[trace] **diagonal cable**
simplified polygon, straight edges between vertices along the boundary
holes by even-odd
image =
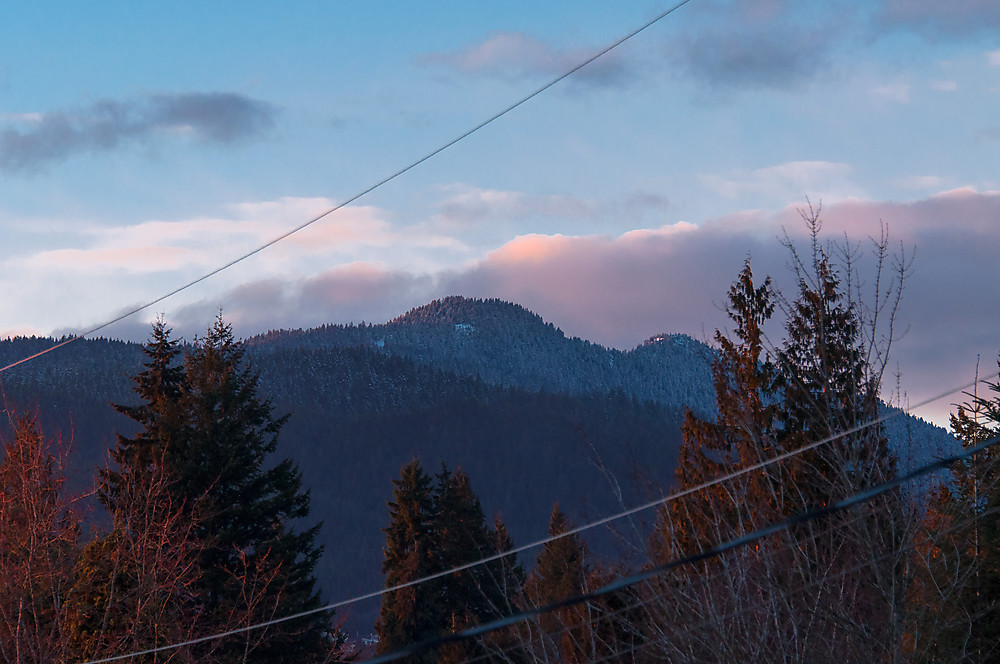
[[[316,608],[227,631],[129,654],[88,661],[83,664],[101,664],[141,655],[151,654],[205,642],[252,631],[316,614],[331,611],[366,600],[372,599],[410,587],[425,583],[486,564],[542,546],[550,542],[581,533],[617,520],[658,506],[763,468],[832,442],[840,438],[874,426],[905,413],[901,410],[880,417],[810,444],[716,478],[695,486],[571,529],[557,535],[551,536],[474,561],[416,579]],[[913,408],[917,408],[970,387],[975,383],[969,383],[941,393],[916,404]],[[910,477],[914,472],[903,477]]]
[[[682,557],[614,581],[596,590],[567,598],[541,606],[524,610],[516,614],[457,632],[438,635],[370,659],[362,661],[366,664],[385,664],[427,649],[477,636],[520,623],[539,615],[599,598],[610,593],[658,576],[674,569],[710,559],[732,550],[746,546],[766,537],[794,526],[842,511],[863,503],[922,476],[949,468],[953,464],[985,450],[1000,441],[1000,436],[995,436],[985,441],[965,449],[960,453],[924,465],[906,474],[866,489],[842,500],[817,508],[800,512],[770,525],[698,553]]]
[[[0,368],[0,373],[53,351],[77,340],[91,335],[132,316],[192,287],[278,243],[347,206],[420,165],[494,122],[559,83],[687,4],[690,0],[682,0],[604,48],[492,116],[395,172],[338,204],[246,253],[142,305],[129,310],[76,336],[71,337],[49,348]]]

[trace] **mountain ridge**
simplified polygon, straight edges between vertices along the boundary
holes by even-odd
[[[326,325],[306,330],[277,330],[247,338],[247,358],[260,376],[260,394],[274,402],[277,414],[292,414],[279,439],[278,455],[296,460],[313,498],[313,519],[327,522],[320,535],[327,552],[317,569],[325,597],[335,599],[379,588],[382,534],[392,483],[401,466],[418,456],[432,473],[443,463],[467,470],[488,514],[503,514],[517,543],[536,540],[544,533],[553,502],[559,501],[578,523],[663,494],[672,481],[685,407],[707,418],[715,412],[711,370],[714,349],[683,334],[657,334],[630,351],[613,350],[566,334],[523,306],[499,300],[477,300],[453,296],[416,307],[384,324]],[[20,412],[38,412],[46,432],[67,431],[74,449],[74,486],[82,488],[104,462],[117,432],[130,436],[134,425],[109,405],[136,403],[130,380],[142,368],[141,344],[99,339],[84,340],[6,372],[2,378],[9,406]],[[894,447],[913,452],[902,468],[929,460],[955,441],[945,431],[911,417],[889,432],[896,441],[920,439],[922,446]],[[0,362],[7,364],[46,348],[45,338],[18,338],[0,342]],[[371,610],[359,611],[355,626],[370,624]]]

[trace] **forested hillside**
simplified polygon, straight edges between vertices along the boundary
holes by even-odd
[[[617,484],[627,505],[661,492],[672,482],[685,406],[708,418],[715,408],[710,366],[714,353],[709,347],[684,335],[660,335],[627,353],[566,336],[538,316],[512,303],[451,298],[432,302],[383,325],[330,325],[311,330],[274,332],[249,339],[246,359],[259,374],[261,394],[274,402],[277,414],[291,414],[279,437],[278,456],[294,458],[312,495],[313,518],[325,522],[317,540],[326,550],[316,569],[326,598],[337,599],[379,587],[386,501],[398,469],[416,457],[433,473],[443,462],[472,476],[488,516],[503,515],[516,542],[535,540],[544,533],[553,502],[561,502],[570,518],[580,521],[618,509]],[[3,374],[3,385],[9,407],[38,414],[46,434],[62,433],[73,449],[70,484],[80,492],[92,484],[95,467],[104,465],[116,432],[132,436],[136,424],[115,412],[110,403],[136,404],[131,380],[142,368],[141,345],[104,340],[80,341]],[[919,440],[903,463],[916,463],[939,453],[954,441],[944,432],[912,418],[889,431],[899,450],[905,440]],[[5,364],[48,347],[52,339],[21,339],[0,342],[0,358]],[[375,607],[368,607],[351,624],[361,630],[371,626]],[[611,539],[594,540],[595,551],[611,554]]]
[[[489,384],[577,394],[618,390],[642,400],[651,400],[673,407],[686,406],[705,414],[715,409],[709,367],[713,355],[708,346],[684,335],[659,334],[630,352],[611,349],[575,337],[567,338],[561,330],[518,305],[498,300],[479,300],[452,296],[412,310],[386,324],[329,325],[310,330],[278,331],[248,339],[250,346],[261,349],[361,346],[408,358],[422,365],[463,375],[477,376]]]

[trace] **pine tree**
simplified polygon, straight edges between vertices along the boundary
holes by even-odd
[[[681,490],[691,489],[726,473],[756,464],[776,454],[775,419],[777,413],[776,370],[765,351],[762,327],[771,317],[775,309],[770,277],[755,287],[750,260],[747,259],[736,281],[730,288],[726,313],[734,325],[733,339],[717,330],[715,336],[719,349],[712,371],[716,396],[717,416],[714,422],[703,420],[687,409],[682,429],[683,442],[675,475]],[[685,553],[695,552],[751,531],[760,525],[788,515],[789,510],[779,486],[783,480],[780,468],[762,470],[671,502],[661,513],[652,544],[654,560],[664,561]]]
[[[132,439],[121,435],[111,457],[117,466],[104,472],[99,493],[113,515],[114,530],[91,547],[82,561],[76,615],[84,633],[98,620],[104,640],[109,617],[126,620],[133,610],[126,605],[97,616],[119,585],[138,596],[151,574],[141,572],[148,542],[162,541],[161,563],[183,567],[182,588],[167,589],[161,605],[196,609],[198,631],[218,632],[312,609],[319,605],[313,570],[322,550],[314,543],[319,525],[297,533],[293,523],[308,516],[309,496],[301,487],[301,477],[291,460],[272,461],[284,418],[274,418],[272,403],[258,396],[258,377],[244,363],[244,348],[221,317],[178,365],[179,348],[162,320],[154,324],[144,371],[135,378],[140,405],[116,407],[141,427]],[[340,642],[327,614],[319,614],[195,648],[194,657],[219,661],[276,662],[327,661]],[[88,649],[102,644],[89,637]],[[184,602],[174,600],[186,593]]]
[[[434,494],[435,512],[434,522],[438,544],[436,562],[439,569],[444,570],[482,559],[496,552],[479,499],[473,491],[468,475],[460,469],[450,473],[444,465],[437,479],[437,487]],[[446,577],[441,589],[442,603],[447,613],[445,619],[451,630],[457,630],[498,616],[498,606],[502,600],[498,594],[499,588],[489,576],[485,567],[481,566]]]
[[[389,502],[390,524],[384,531],[386,535],[385,557],[382,568],[386,576],[386,586],[391,587],[487,558],[513,546],[505,526],[498,519],[496,531],[487,525],[480,501],[472,489],[469,477],[461,469],[451,472],[445,465],[433,480],[416,460],[403,467],[399,480],[394,480],[393,500]],[[379,651],[383,653],[441,634],[458,632],[514,612],[523,583],[523,571],[512,556],[388,593],[384,597],[376,628],[379,638]],[[433,652],[417,653],[411,660],[444,663],[465,661],[471,658],[494,661],[492,653],[511,645],[512,631],[491,634],[484,639],[452,642]]]
[[[134,377],[134,390],[141,401],[138,405],[115,405],[115,410],[129,418],[141,428],[132,439],[117,433],[115,448],[111,450],[111,458],[116,467],[135,473],[150,472],[155,465],[169,458],[173,451],[170,446],[177,443],[183,424],[181,408],[181,397],[186,388],[186,378],[183,365],[178,360],[181,353],[179,342],[171,337],[171,330],[161,317],[153,323],[149,342],[142,347],[146,356],[145,369]],[[105,506],[114,511],[121,482],[120,472],[113,467],[100,470],[100,497]]]
[[[386,540],[382,570],[386,577],[386,587],[390,588],[431,574],[439,569],[436,558],[437,542],[434,524],[434,500],[432,479],[422,468],[419,461],[415,460],[401,469],[400,479],[394,481],[393,499],[389,503],[390,525],[384,529]],[[429,582],[392,591],[384,595],[376,629],[379,653],[385,653],[438,634],[442,629],[439,583]],[[436,662],[435,653],[426,651],[408,658],[410,662]]]
[[[219,316],[204,338],[197,341],[184,362],[186,389],[181,393],[180,406],[185,424],[170,454],[172,488],[186,503],[194,505],[201,516],[197,532],[204,543],[198,591],[207,611],[223,623],[235,615],[245,616],[247,623],[308,611],[320,605],[313,572],[322,550],[314,543],[320,525],[296,532],[293,522],[309,516],[309,494],[302,489],[301,474],[289,458],[273,463],[279,433],[288,416],[274,418],[272,402],[258,396],[258,376],[244,363],[245,347],[233,337],[231,326]],[[329,615],[322,613],[272,627],[261,633],[248,633],[232,645],[231,658],[259,662],[305,662],[328,658],[334,645]]]
[[[437,544],[435,563],[438,570],[442,571],[487,558],[498,552],[498,546],[512,546],[505,528],[499,536],[487,524],[479,499],[473,491],[469,477],[460,469],[450,473],[443,464],[434,494],[434,526]],[[481,565],[444,577],[439,588],[444,631],[456,632],[512,613],[508,591],[515,582],[511,567],[517,561],[499,562]],[[486,657],[490,649],[479,642],[465,641],[445,645],[440,651],[438,663],[461,662],[473,657]]]
[[[779,415],[787,449],[793,449],[854,429],[878,418],[878,383],[870,381],[860,337],[860,325],[854,303],[850,301],[825,251],[816,247],[812,282],[800,276],[798,297],[792,305],[786,326],[787,340],[779,353],[783,402]],[[891,478],[895,472],[894,461],[880,426],[875,425],[848,434],[834,444],[802,455],[798,458],[799,484],[807,491],[806,506],[812,508]]]
[[[716,332],[719,354],[713,368],[718,414],[714,423],[686,414],[677,478],[683,490],[783,454],[818,444],[786,460],[719,483],[672,501],[661,511],[650,547],[653,560],[662,561],[734,539],[791,514],[822,506],[894,477],[895,462],[879,425],[868,426],[878,415],[881,368],[868,365],[869,357],[885,358],[889,348],[866,348],[863,327],[850,248],[844,247],[844,265],[837,266],[819,241],[818,210],[802,214],[811,234],[812,255],[804,262],[788,239],[797,288],[789,299],[771,290],[769,279],[756,288],[748,260],[730,291],[727,312],[735,327],[733,338]],[[770,655],[790,660],[824,657],[836,660],[896,658],[901,654],[907,509],[900,492],[891,492],[873,501],[862,519],[850,513],[798,526],[753,547],[705,562],[697,571],[680,571],[665,581],[660,593],[685,598],[688,607],[663,607],[666,625],[689,611],[713,617],[686,635],[684,656],[696,659],[752,659]],[[773,315],[775,300],[783,305],[786,339],[770,358],[761,327]],[[886,255],[884,238],[876,246],[880,272]],[[823,592],[791,594],[792,588],[814,585]],[[882,292],[870,310],[881,312],[887,305]],[[898,296],[905,268],[901,268],[894,287]],[[818,535],[818,528],[835,529],[836,536]],[[697,579],[714,572],[719,581]],[[774,625],[774,630],[760,631],[758,624]],[[836,574],[837,584],[824,581]]]
[[[568,518],[556,502],[550,517],[549,536],[559,538],[547,542],[538,557],[535,569],[526,583],[526,593],[530,601],[538,607],[572,597],[583,592],[589,570],[586,564],[586,548],[582,540],[576,534],[566,534],[571,528]],[[539,618],[539,627],[552,641],[544,646],[550,656],[566,662],[578,662],[587,661],[589,653],[589,621],[585,607],[575,605],[542,614]]]

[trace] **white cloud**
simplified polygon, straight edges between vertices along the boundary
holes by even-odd
[[[860,189],[849,179],[853,169],[849,164],[824,161],[793,161],[747,171],[741,170],[731,172],[725,176],[717,175],[704,175],[699,179],[710,189],[720,195],[734,199],[745,194],[764,195],[783,200],[801,200],[806,196],[818,200],[831,201],[861,194]]]
[[[938,176],[930,175],[911,175],[905,177],[892,180],[892,184],[897,187],[905,189],[917,190],[926,189],[933,189],[942,187],[944,183],[944,179]]]
[[[903,82],[897,82],[874,87],[870,93],[878,100],[885,102],[889,102],[903,104],[908,104],[911,100],[911,85]]]
[[[952,80],[935,80],[930,82],[930,87],[934,90],[942,92],[953,92],[958,90],[958,85],[956,81]]]
[[[1000,49],[996,50],[987,52],[987,56],[990,66],[1000,66]]]
[[[281,234],[333,207],[336,202],[321,198],[284,198],[274,201],[243,203],[229,206],[230,215],[170,221],[150,220],[131,225],[114,227],[94,226],[78,230],[76,245],[37,253],[23,260],[26,264],[39,268],[65,271],[149,273],[190,268],[208,270],[277,238]],[[302,256],[345,256],[361,247],[384,247],[398,240],[383,211],[371,206],[357,206],[342,209],[288,237],[261,257],[260,263],[273,266],[283,262],[300,260]],[[425,240],[432,245],[438,238],[431,236]]]
[[[466,226],[487,221],[519,220],[529,216],[538,216],[572,218],[592,218],[594,214],[593,205],[578,198],[566,195],[530,195],[522,192],[481,188],[464,184],[452,184],[444,188],[448,195],[437,204],[441,211],[434,220],[445,224]]]
[[[18,113],[0,114],[0,121],[7,122],[15,122],[38,123],[42,122],[44,119],[44,114],[37,112],[29,112],[27,113]]]

